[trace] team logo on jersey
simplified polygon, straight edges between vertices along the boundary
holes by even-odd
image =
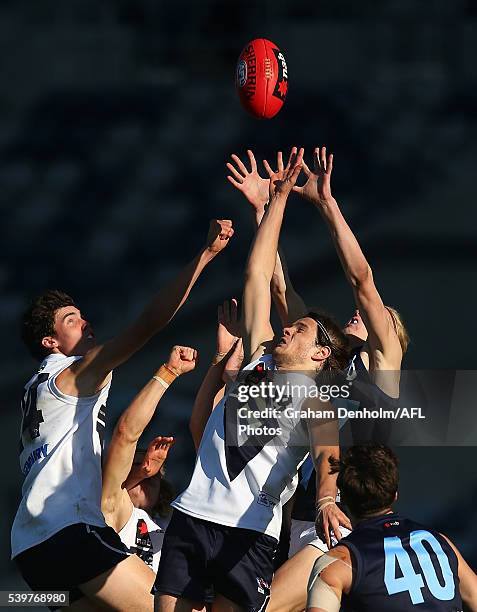
[[[139,519],[137,522],[136,532],[135,545],[131,550],[148,565],[152,568],[153,566],[153,547],[147,525],[144,519]]]
[[[264,594],[268,594],[270,589],[270,587],[269,583],[264,580],[263,578],[257,577],[257,589],[259,593]]]
[[[279,503],[279,499],[269,494],[264,491],[260,491],[258,496],[257,503],[264,506],[271,508],[272,508]]]

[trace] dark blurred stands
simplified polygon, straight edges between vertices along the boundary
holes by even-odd
[[[188,476],[192,454],[185,425],[193,395],[212,351],[216,303],[241,291],[241,273],[252,233],[246,205],[225,181],[227,155],[253,147],[259,159],[295,144],[311,147],[326,143],[335,153],[334,189],[368,253],[385,300],[402,310],[414,341],[407,364],[417,367],[475,368],[474,344],[466,341],[465,327],[472,328],[476,301],[475,185],[477,13],[471,0],[391,0],[335,3],[299,0],[169,2],[150,0],[112,2],[9,0],[0,5],[0,59],[3,92],[0,101],[0,201],[3,257],[0,262],[2,336],[7,347],[0,372],[7,439],[9,496],[5,497],[5,515],[14,512],[19,481],[15,475],[17,407],[21,387],[35,366],[18,342],[17,320],[29,296],[54,285],[71,292],[105,338],[134,316],[152,293],[198,250],[205,237],[209,217],[233,218],[238,232],[228,251],[211,266],[170,329],[117,374],[110,408],[117,413],[175,341],[193,344],[203,351],[199,372],[182,382],[174,399],[164,403],[164,420],[157,425],[182,437],[171,470],[181,486]],[[324,306],[343,320],[353,304],[331,245],[315,211],[294,199],[287,216],[283,237],[293,278],[310,303]],[[290,91],[285,108],[274,121],[256,122],[241,111],[234,90],[234,66],[242,45],[255,36],[266,36],[281,46],[289,63]],[[464,518],[475,522],[475,503]],[[426,491],[437,485],[429,478]]]

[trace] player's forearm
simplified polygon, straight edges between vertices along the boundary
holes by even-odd
[[[307,307],[300,295],[295,290],[289,275],[287,266],[283,250],[279,247],[276,264],[271,283],[271,290],[272,296],[283,326],[285,326],[302,317],[307,313]]]
[[[252,278],[259,277],[269,284],[271,282],[276,262],[276,257],[278,246],[279,236],[283,219],[287,198],[280,195],[273,197],[267,210],[257,230],[248,259],[246,267],[246,280]]]
[[[349,281],[353,287],[358,286],[369,278],[371,271],[370,267],[354,234],[348,224],[341,212],[338,203],[333,198],[325,202],[321,202],[317,206],[322,216],[327,224],[337,252],[346,275]]]
[[[221,390],[225,386],[222,379],[226,357],[225,355],[218,363],[213,363],[205,376],[197,393],[189,422],[189,427],[194,443],[196,451],[200,444],[205,427],[210,416],[214,408],[216,396]]]
[[[337,474],[330,474],[330,469],[329,458],[332,457],[339,458],[339,447],[335,446],[325,446],[316,448],[313,453],[313,460],[316,473],[316,502],[324,498],[329,497],[335,499],[337,492],[337,487],[336,482],[337,478]]]
[[[151,336],[165,327],[184,303],[197,280],[204,269],[214,258],[215,254],[210,252],[205,246],[198,254],[188,265],[183,268],[176,278],[163,288],[157,294],[141,315],[139,321],[140,326],[144,328],[147,334]]]
[[[129,406],[122,414],[116,427],[118,435],[131,443],[136,443],[151,420],[166,389],[163,383],[153,378],[148,382],[135,397]],[[160,368],[154,375],[160,378],[166,384],[171,384],[173,381],[173,377],[169,372],[163,373]]]
[[[289,275],[284,253],[279,245],[276,257],[274,269],[270,286],[272,297],[282,325],[285,326],[289,324],[302,316],[307,312],[306,307],[302,299],[295,290]],[[254,216],[255,228],[259,227],[265,213],[265,207],[262,209],[254,209]]]

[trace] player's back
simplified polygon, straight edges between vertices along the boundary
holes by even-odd
[[[437,532],[403,517],[396,513],[392,513],[361,521],[350,534],[339,542],[350,550],[353,568],[353,582],[351,591],[344,601],[345,609],[351,609],[355,612],[404,612],[413,610],[439,612],[462,612],[462,603],[459,591],[458,560],[452,548],[444,537]]]

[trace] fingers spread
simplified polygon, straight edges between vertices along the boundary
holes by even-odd
[[[256,172],[257,170],[257,164],[253,153],[251,150],[247,150],[247,153],[251,164],[251,168],[252,172]]]
[[[233,159],[244,176],[245,176],[249,173],[248,172],[244,164],[240,158],[235,154],[232,154],[231,157]]]
[[[275,174],[271,168],[267,160],[265,158],[263,161],[263,164],[267,173],[268,173],[269,177],[271,177]]]
[[[229,162],[228,161],[226,165],[229,170],[234,176],[236,180],[240,183],[242,183],[245,177],[241,175],[235,167]]]

